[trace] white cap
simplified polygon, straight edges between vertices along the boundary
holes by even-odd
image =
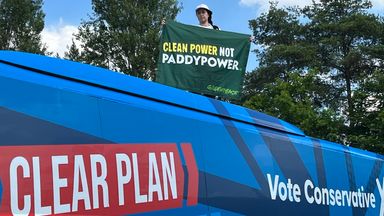
[[[212,12],[206,4],[201,4],[197,6],[195,10],[196,10],[196,11],[200,9],[204,9],[208,11],[208,12],[212,14]]]

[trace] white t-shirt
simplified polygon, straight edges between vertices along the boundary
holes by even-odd
[[[198,25],[200,27],[210,29],[214,29],[212,25],[209,24],[208,26]]]

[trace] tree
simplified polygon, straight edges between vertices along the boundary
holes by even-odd
[[[354,102],[355,112],[353,118],[354,118],[355,126],[349,130],[349,137],[351,145],[384,154],[384,85],[383,87],[384,79],[384,69],[380,70],[376,70],[373,74],[368,76],[359,84],[360,88],[354,91]]]
[[[365,12],[372,6],[370,0],[351,0],[335,1],[323,0],[318,4],[314,4],[303,9],[303,14],[312,21],[306,25],[309,33],[307,37],[310,43],[317,43],[317,56],[323,73],[334,81],[335,85],[340,86],[341,91],[345,96],[339,98],[347,102],[346,114],[349,118],[351,124],[353,125],[352,117],[354,113],[353,88],[362,79],[384,65],[375,60],[372,55],[372,51],[382,47],[383,41],[384,28],[382,19],[374,15]],[[384,56],[380,56],[382,61]]]
[[[358,134],[366,134],[366,140],[371,140],[373,133],[369,132],[374,126],[362,120],[369,116],[379,124],[381,108],[377,107],[377,112],[371,112],[368,107],[361,104],[368,99],[378,103],[380,97],[369,97],[366,86],[378,79],[377,73],[382,73],[384,66],[384,23],[383,18],[366,12],[372,6],[369,0],[322,0],[302,9],[297,7],[283,8],[277,8],[276,4],[272,3],[268,12],[249,22],[256,39],[256,43],[262,47],[257,53],[261,66],[247,76],[246,96],[244,100],[253,101],[260,94],[265,94],[272,99],[274,95],[268,89],[280,87],[269,85],[279,79],[283,82],[291,82],[293,72],[304,76],[311,76],[315,73],[312,85],[320,85],[326,87],[304,94],[310,96],[311,106],[306,106],[309,112],[320,114],[325,110],[332,115],[331,121],[338,124],[343,119],[343,126],[334,126],[339,129],[339,134],[345,136],[342,140],[349,145],[359,146],[367,149],[366,145],[356,143]],[[295,116],[299,119],[293,119],[299,124],[306,121],[309,116]],[[292,89],[285,92],[292,98],[296,91]],[[280,109],[274,115],[280,115],[287,111]],[[318,137],[323,136],[315,131],[312,135]],[[363,124],[366,131],[361,131]],[[295,106],[301,104],[295,101]],[[304,130],[310,131],[304,125]],[[274,107],[265,107],[266,110]],[[285,118],[289,116],[281,115]],[[306,87],[311,90],[310,86]]]
[[[157,60],[159,53],[158,49],[159,45],[161,22],[164,18],[170,20],[175,18],[180,9],[176,0],[150,0],[146,1],[134,0],[93,0],[92,4],[94,12],[88,21],[84,21],[79,28],[79,33],[75,36],[77,40],[81,42],[81,49],[72,48],[67,54],[66,58],[83,61],[83,62],[115,70],[138,77],[149,79],[154,79]],[[79,54],[75,54],[77,49]]]
[[[73,61],[81,62],[82,60],[80,56],[80,52],[77,46],[76,45],[75,41],[72,38],[72,42],[70,46],[69,47],[67,46],[68,51],[64,53],[65,58],[69,59]]]
[[[262,91],[256,93],[248,100],[244,104],[244,106],[272,115],[285,120],[301,128],[307,135],[332,141],[339,142],[343,141],[342,131],[344,130],[344,119],[341,117],[336,115],[334,110],[322,108],[318,105],[319,101],[316,99],[325,97],[327,86],[316,76],[316,72],[312,71],[306,74],[301,74],[295,70],[291,72],[287,72],[285,79],[276,78],[274,81],[265,85]]]
[[[40,34],[44,27],[44,19],[45,15],[42,9],[42,0],[0,0],[0,49],[7,50],[13,50],[44,54],[46,51],[46,47],[42,44]]]

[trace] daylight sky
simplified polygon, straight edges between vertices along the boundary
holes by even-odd
[[[251,30],[249,29],[248,20],[254,19],[262,13],[268,10],[270,0],[208,0],[204,1],[196,0],[179,0],[183,8],[176,19],[179,22],[187,24],[196,25],[197,21],[195,14],[195,7],[202,3],[207,4],[213,12],[213,20],[214,24],[219,26],[222,30],[242,33],[251,34]],[[75,33],[82,20],[88,20],[88,17],[92,12],[91,0],[45,0],[43,8],[46,15],[45,20],[45,27],[42,33],[42,41],[48,46],[48,50],[63,56],[63,54],[67,49],[67,45],[71,44],[72,34]],[[311,3],[311,0],[279,0],[279,6],[289,6],[296,5],[303,6]],[[384,16],[384,0],[372,0],[373,6],[372,12]],[[257,65],[255,54],[250,53],[248,62],[247,71],[253,70]],[[251,50],[256,48],[252,45]]]

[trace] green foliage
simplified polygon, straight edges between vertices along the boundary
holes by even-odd
[[[353,121],[355,124],[350,129],[349,134],[349,141],[352,146],[359,147],[384,154],[384,84],[384,70],[377,70],[371,75],[365,78],[360,84],[360,88],[354,92],[355,113]]]
[[[65,52],[65,57],[68,59],[72,59],[70,60],[79,62],[81,61],[80,52],[75,43],[73,39],[72,38],[72,42],[70,47],[67,46],[68,50],[68,52]]]
[[[158,58],[161,21],[164,19],[174,19],[180,10],[177,0],[150,0],[146,1],[134,0],[92,0],[93,12],[88,21],[83,21],[79,28],[79,32],[76,37],[82,44],[80,49],[73,44],[66,56],[66,58],[91,64],[115,70],[135,76],[147,79],[154,79],[156,64]]]
[[[381,104],[383,99],[378,96],[383,89],[378,88],[377,81],[381,79],[384,66],[384,18],[366,12],[372,6],[370,0],[321,0],[301,9],[296,7],[286,8],[277,8],[275,3],[271,3],[270,10],[250,22],[257,44],[262,48],[256,52],[260,61],[260,67],[251,73],[247,74],[245,92],[245,105],[261,110],[282,118],[301,127],[309,135],[360,147],[384,153],[384,143],[381,125],[383,108],[376,104]],[[302,79],[294,78],[299,75]],[[301,91],[303,86],[305,91]]]
[[[44,54],[46,51],[46,47],[42,45],[40,35],[44,27],[44,19],[45,15],[42,10],[42,0],[0,0],[0,49],[5,50],[13,50]]]
[[[337,117],[336,111],[329,109],[323,109],[316,105],[322,102],[317,100],[326,96],[327,85],[321,82],[314,72],[303,74],[302,75],[295,71],[287,74],[286,81],[278,78],[274,80],[274,82],[266,84],[264,90],[255,94],[248,100],[244,104],[244,106],[261,111],[285,120],[299,127],[308,135],[337,142],[342,140],[343,123],[344,121],[341,117]],[[317,82],[317,86],[313,84]]]

